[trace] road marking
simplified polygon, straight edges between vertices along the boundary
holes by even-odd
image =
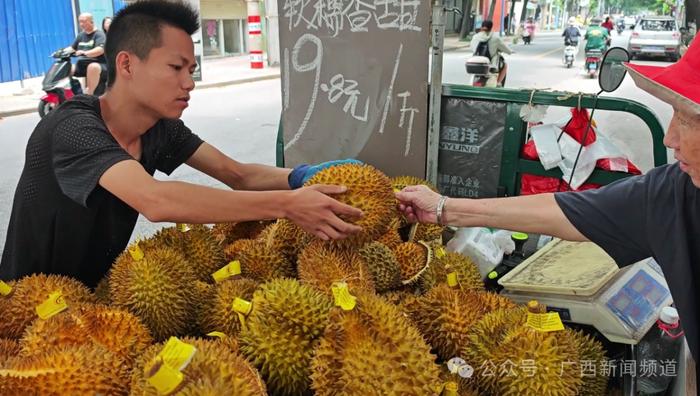
[[[542,58],[555,53],[557,52],[561,52],[562,50],[562,48],[555,48],[551,50],[541,54],[534,56],[534,58]]]

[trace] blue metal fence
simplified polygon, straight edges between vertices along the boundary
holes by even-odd
[[[74,38],[74,19],[70,0],[0,0],[0,82],[12,81],[41,75],[48,69],[53,60],[48,56],[57,49],[70,45]]]

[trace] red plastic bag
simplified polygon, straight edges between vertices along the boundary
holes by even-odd
[[[556,192],[571,191],[569,184],[562,179],[528,174],[523,174],[521,178],[521,186],[520,195],[528,195],[552,192]],[[571,111],[572,117],[563,129],[563,132],[568,134],[581,144],[583,140],[589,117],[587,109],[581,109],[573,108]],[[534,141],[532,139],[524,145],[521,155],[524,159],[533,160],[539,160]],[[587,146],[596,141],[595,122],[592,122],[590,131],[586,137],[584,146]],[[596,168],[607,170],[611,169],[610,159],[600,159],[596,164]],[[581,191],[599,188],[602,185],[591,183],[585,183],[579,187],[576,191]],[[628,159],[627,164],[629,174],[640,175],[641,171],[632,163]]]

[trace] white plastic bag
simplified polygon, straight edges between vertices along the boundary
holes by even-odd
[[[469,228],[460,228],[446,246],[448,251],[460,253],[472,259],[477,266],[482,277],[487,277],[485,276],[503,260],[504,250],[496,242],[496,238],[488,228],[474,227]]]
[[[531,128],[531,134],[535,144],[539,159],[545,169],[548,170],[556,167],[561,162],[562,158],[561,150],[557,141],[558,136],[562,133],[562,129],[552,124],[546,124],[544,125],[539,125]]]

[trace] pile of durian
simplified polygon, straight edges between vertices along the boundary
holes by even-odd
[[[603,364],[606,356],[600,343],[574,330],[543,332],[527,325],[528,310],[501,296],[487,292],[474,264],[467,257],[443,249],[441,226],[408,224],[397,211],[394,192],[409,184],[428,183],[411,177],[390,178],[370,165],[335,165],[315,175],[307,184],[343,184],[349,189],[337,199],[361,209],[365,216],[356,221],[364,231],[340,242],[325,242],[312,237],[287,220],[213,225],[180,225],[163,229],[152,237],[133,244],[119,256],[107,277],[92,291],[74,279],[53,275],[34,275],[9,283],[0,297],[0,395],[152,395],[165,394],[188,395],[604,395],[608,380],[606,376],[581,376],[578,362],[587,361]],[[177,339],[195,350],[175,367],[168,362],[165,351]],[[63,309],[45,318],[38,317],[36,307],[46,303],[48,297],[60,297]],[[455,360],[471,365],[473,372],[466,376]],[[520,362],[533,362],[525,372]],[[499,372],[510,362],[509,372]]]

